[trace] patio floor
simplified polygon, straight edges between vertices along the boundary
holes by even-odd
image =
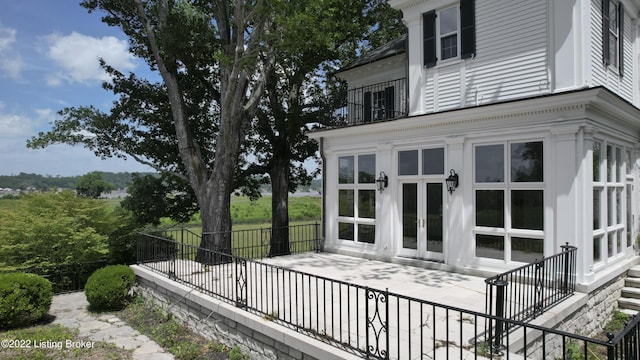
[[[360,349],[366,348],[365,333],[380,330],[380,325],[375,324],[370,328],[362,318],[368,313],[364,306],[369,302],[368,318],[372,319],[381,314],[388,322],[388,339],[376,340],[376,346],[381,345],[394,358],[420,359],[437,357],[474,358],[473,343],[485,339],[486,321],[467,312],[447,309],[451,307],[485,314],[485,281],[481,277],[365,259],[330,253],[304,253],[265,259],[259,261],[276,267],[255,267],[240,273],[236,267],[215,266],[208,268],[189,260],[144,264],[157,270],[168,269],[178,277],[203,289],[230,291],[224,296],[230,299],[244,298],[250,308],[257,309],[263,314],[271,314],[294,326],[313,330],[316,334],[329,336],[336,341]],[[571,308],[584,300],[584,294],[576,294],[533,321],[541,326],[553,327],[571,313]],[[360,289],[337,283],[342,282],[398,294],[385,301]],[[508,338],[510,359],[522,358],[512,352],[522,347],[522,333],[517,332]],[[326,283],[304,275],[291,275],[280,268],[331,279]],[[413,298],[443,305],[433,306],[407,300],[401,297]],[[236,281],[240,278],[246,278],[246,288],[238,292]],[[529,342],[536,336],[529,334]]]
[[[485,278],[437,270],[433,270],[416,267],[329,253],[304,253],[300,254],[263,259],[262,262],[298,271],[343,281],[380,290],[386,289],[390,292],[450,306],[480,312],[485,312]]]

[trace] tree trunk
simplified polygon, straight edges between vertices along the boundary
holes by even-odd
[[[273,166],[270,172],[272,191],[272,235],[270,243],[270,251],[269,256],[290,255],[289,232],[288,202],[289,186],[289,160],[282,157],[274,158]]]

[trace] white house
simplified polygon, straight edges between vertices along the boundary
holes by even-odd
[[[339,76],[349,82],[348,115],[340,124],[309,134],[320,142],[325,180],[324,203],[325,250],[364,257],[417,264],[468,273],[498,273],[558,252],[565,243],[578,247],[577,283],[588,291],[620,274],[637,260],[634,247],[638,233],[638,202],[640,119],[640,0],[388,0],[391,6],[402,11],[408,34],[341,70]],[[457,173],[460,185],[448,192],[445,179]],[[389,183],[379,191],[377,181],[386,177]]]

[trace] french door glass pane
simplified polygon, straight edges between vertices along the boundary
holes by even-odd
[[[443,253],[443,187],[442,183],[427,183],[427,212],[426,216],[427,238],[427,251]]]
[[[418,208],[417,207],[417,183],[405,183],[402,187],[402,218],[403,240],[403,248],[412,249],[417,249],[417,219],[418,221],[417,212]]]
[[[476,190],[476,226],[494,227],[503,228],[504,226],[504,190]]]
[[[477,234],[476,237],[476,257],[492,258],[501,260],[504,259],[504,236],[498,236]]]

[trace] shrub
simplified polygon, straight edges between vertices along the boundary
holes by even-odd
[[[126,265],[110,265],[95,271],[89,278],[85,286],[85,294],[92,310],[121,310],[126,306],[129,300],[129,292],[135,282],[135,276],[132,270]]]
[[[11,273],[7,274],[0,274],[0,329],[7,328],[12,328],[30,325],[41,319],[48,311],[53,297],[52,284],[46,279],[40,276],[34,274],[20,273]]]

